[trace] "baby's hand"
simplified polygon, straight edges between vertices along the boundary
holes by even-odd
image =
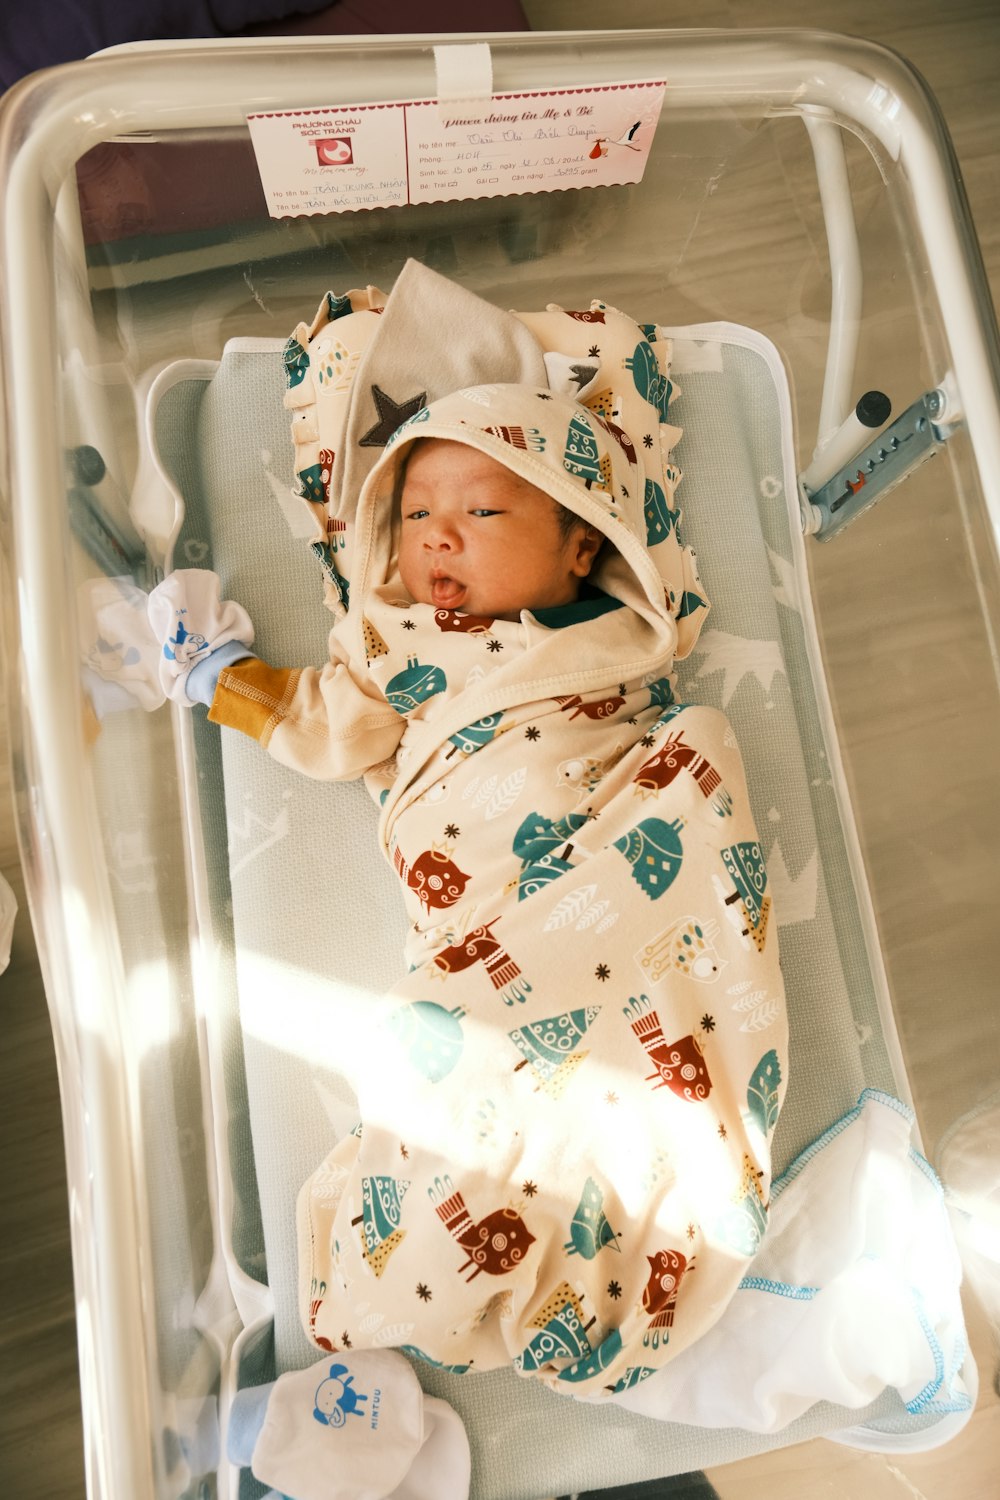
[[[226,660],[231,661],[251,654],[247,649],[254,638],[253,626],[245,610],[234,601],[222,601],[220,580],[214,572],[202,568],[173,571],[150,593],[147,606],[150,625],[160,647],[158,667],[160,683],[166,695],[184,707],[205,699],[200,693],[191,697],[188,692],[189,678],[192,668],[206,661],[223,647],[227,645]]]

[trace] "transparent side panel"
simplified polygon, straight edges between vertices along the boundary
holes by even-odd
[[[758,329],[778,346],[793,390],[798,469],[809,463],[816,441],[830,331],[831,267],[811,139],[792,103],[731,97],[723,101],[670,98],[641,184],[277,220],[269,219],[246,127],[188,125],[165,109],[163,127],[86,144],[52,198],[50,286],[58,350],[42,352],[57,376],[40,442],[57,454],[60,492],[47,597],[18,601],[22,660],[31,660],[38,611],[60,613],[64,648],[75,657],[63,714],[75,758],[77,812],[92,832],[86,889],[98,893],[114,993],[107,1004],[130,1077],[119,1107],[135,1142],[126,1177],[141,1241],[145,1328],[137,1358],[151,1377],[157,1494],[213,1493],[219,1454],[217,1399],[234,1331],[266,1306],[266,1243],[253,1190],[254,1164],[226,921],[230,911],[225,810],[204,806],[191,818],[191,790],[220,776],[208,735],[186,731],[156,699],[155,670],[129,616],[166,564],[173,500],[147,460],[142,397],[157,369],[172,359],[216,361],[231,337],[284,339],[326,293],[374,284],[389,292],[407,257],[415,257],[503,308],[580,307],[599,296],[638,318],[675,326],[718,320]],[[996,1168],[976,1154],[1000,1084],[1000,1021],[994,1001],[1000,957],[994,874],[1000,837],[998,631],[1000,596],[996,543],[968,434],[960,428],[943,451],[833,541],[809,544],[810,577],[823,662],[903,1057],[926,1151],[972,1218]],[[896,414],[943,380],[954,360],[925,250],[916,235],[906,166],[853,124],[842,131],[864,277],[853,392],[886,391]],[[59,988],[70,901],[47,828],[58,817],[35,748],[46,726],[20,686],[23,844],[31,852],[36,920]],[[620,47],[603,62],[579,43],[580,78],[670,75],[671,44],[661,37],[642,54]],[[392,52],[383,95],[376,82],[382,54],[351,51],[356,80],[366,99],[397,98],[404,60]],[[549,53],[507,42],[502,50],[505,86],[539,84]],[[23,456],[11,464],[14,562],[26,555],[30,499]],[[48,98],[44,92],[6,115],[8,169]],[[75,978],[51,998],[57,1027],[78,1028],[85,998]],[[167,477],[196,492],[198,412],[191,408],[191,446]],[[10,305],[5,323],[7,402],[31,348],[12,348]],[[421,49],[414,93],[434,76]],[[274,105],[249,83],[245,108]],[[562,55],[557,83],[570,82],[574,57]],[[348,102],[350,80],[341,70],[338,101]]]
[[[102,354],[121,368],[122,386],[107,393],[120,407],[123,482],[132,474],[130,382],[163,357],[217,357],[229,336],[286,336],[299,318],[310,317],[323,292],[374,283],[387,290],[411,254],[504,307],[584,303],[595,295],[672,324],[721,319],[760,329],[775,341],[789,368],[797,410],[799,466],[809,462],[816,438],[828,336],[830,268],[810,142],[799,118],[674,110],[665,117],[644,180],[637,186],[384,210],[275,222],[264,218],[250,142],[231,133],[217,143],[179,133],[169,143],[108,143],[142,209],[114,240],[88,244],[87,264]],[[946,449],[836,540],[810,549],[817,615],[882,938],[929,1148],[969,1097],[992,1082],[998,1054],[974,1039],[996,1038],[988,985],[997,960],[987,877],[1000,803],[988,761],[997,728],[995,633],[999,600],[995,552],[967,436],[960,431]],[[908,212],[908,190],[899,168],[848,130],[844,137],[865,279],[855,389],[886,391],[897,414],[948,373],[949,349]],[[238,200],[238,222],[206,223],[200,195],[215,151]],[[771,243],[773,224],[782,224],[779,255],[762,270],[754,236]],[[938,1028],[935,996],[950,993],[948,1028]]]

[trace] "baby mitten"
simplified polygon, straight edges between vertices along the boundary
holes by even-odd
[[[109,712],[140,706],[149,712],[165,701],[158,670],[159,648],[147,618],[147,596],[128,576],[87,579],[78,592],[78,625],[84,683],[99,719]]]
[[[254,637],[253,626],[245,610],[235,601],[222,601],[220,580],[215,573],[203,568],[172,571],[148,596],[148,619],[160,647],[158,667],[160,684],[165,694],[177,703],[188,707],[193,701],[206,701],[202,696],[188,694],[191,670],[224,649],[225,665],[252,654],[248,648]]]
[[[408,1361],[395,1351],[365,1351],[332,1354],[308,1369],[283,1374],[273,1385],[240,1391],[231,1412],[227,1446],[231,1461],[250,1467],[255,1477],[289,1500],[436,1500],[443,1494],[451,1500],[467,1500],[470,1480],[470,1460],[467,1436],[458,1415],[445,1402],[425,1396]]]

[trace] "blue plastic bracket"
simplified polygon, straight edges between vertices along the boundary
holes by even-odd
[[[941,389],[934,389],[924,394],[814,493],[803,491],[805,503],[805,529],[822,542],[835,535],[897,486],[918,466],[939,451],[960,424],[940,421],[946,410],[946,395]]]

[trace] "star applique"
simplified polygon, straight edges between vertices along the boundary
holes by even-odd
[[[371,388],[373,398],[378,414],[378,420],[359,440],[359,446],[384,447],[401,424],[426,405],[426,391],[398,404],[377,385],[373,384]]]
[[[570,375],[578,390],[581,390],[592,381],[599,372],[599,367],[582,363],[577,363],[570,366]]]

